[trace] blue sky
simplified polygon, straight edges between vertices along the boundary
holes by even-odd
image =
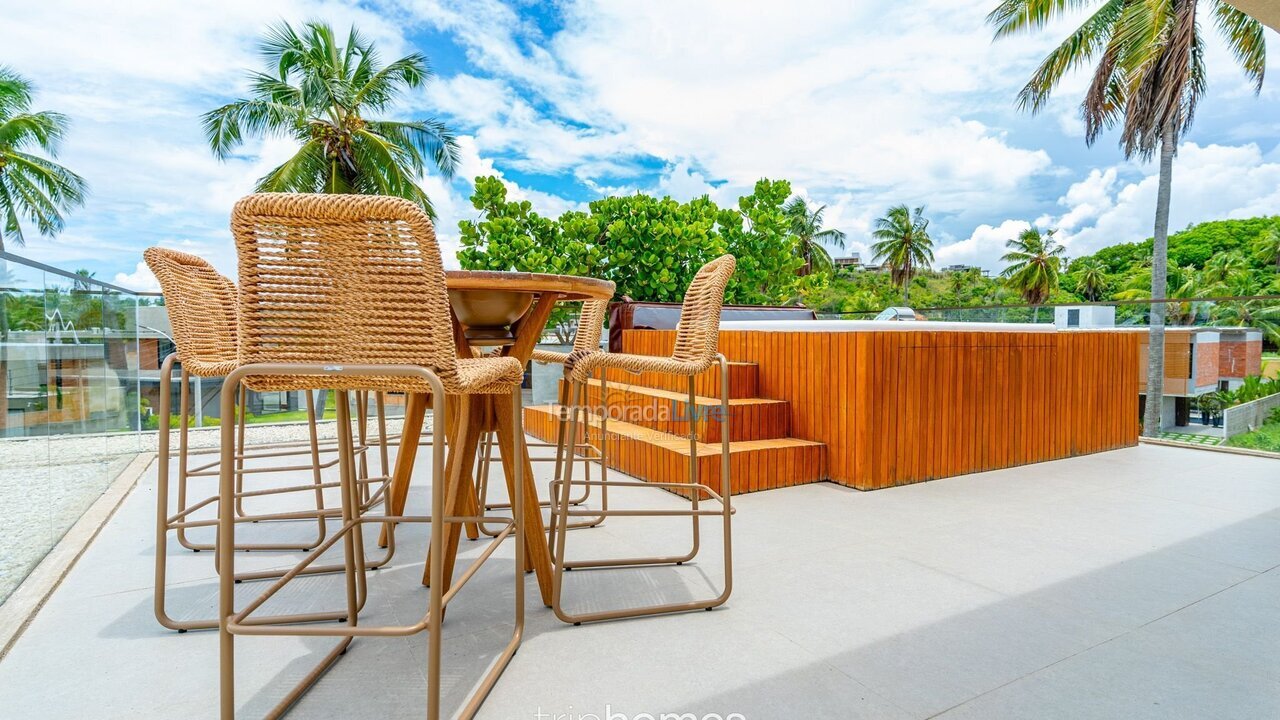
[[[828,223],[849,233],[850,250],[866,254],[869,224],[892,203],[928,206],[940,264],[971,263],[997,269],[1004,242],[1029,224],[1057,227],[1072,256],[1149,236],[1155,196],[1154,166],[1124,161],[1111,135],[1086,148],[1076,109],[1087,78],[1069,77],[1051,105],[1036,118],[1017,112],[1013,98],[1038,61],[1069,29],[1068,23],[994,45],[983,20],[995,1],[683,2],[385,0],[355,3],[326,0],[95,3],[61,0],[29,3],[1,0],[0,61],[38,82],[37,107],[68,113],[74,126],[59,158],[90,180],[92,196],[57,239],[32,238],[20,254],[144,289],[155,284],[140,262],[142,248],[159,243],[204,255],[229,274],[235,263],[227,223],[231,204],[293,149],[281,137],[250,141],[227,163],[213,160],[200,133],[199,115],[243,93],[245,69],[257,67],[255,40],[271,22],[322,18],[343,29],[354,22],[391,58],[419,49],[428,55],[439,76],[427,89],[405,98],[398,116],[440,116],[458,132],[464,153],[459,174],[451,183],[431,175],[421,180],[440,212],[440,235],[450,257],[460,220],[474,216],[467,200],[475,175],[496,174],[546,214],[557,214],[607,194],[643,191],[685,199],[706,193],[728,205],[761,177],[786,178],[810,203],[826,205]],[[1280,213],[1280,48],[1272,32],[1271,84],[1255,97],[1206,20],[1210,91],[1175,165],[1174,228],[1204,220]]]

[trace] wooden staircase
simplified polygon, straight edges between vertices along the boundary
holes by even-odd
[[[606,443],[609,467],[645,481],[687,482],[690,452],[689,433],[691,423],[698,441],[696,455],[701,482],[718,488],[721,464],[720,369],[713,367],[695,378],[694,412],[690,412],[686,379],[655,373],[632,373],[610,369],[607,382],[608,404],[602,402],[602,382],[593,379],[587,386],[587,405],[596,411],[608,406],[607,436],[602,438],[599,412],[592,412],[587,427],[588,442],[597,448]],[[825,479],[825,444],[790,437],[791,406],[787,401],[758,398],[758,366],[753,363],[729,363],[730,406],[729,414],[731,486],[735,494],[816,482]],[[525,408],[525,429],[532,436],[554,442],[559,409],[552,404]]]

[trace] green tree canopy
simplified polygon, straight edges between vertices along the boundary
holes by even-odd
[[[461,222],[459,260],[464,268],[558,273],[598,277],[615,282],[618,295],[645,301],[680,302],[692,276],[706,262],[728,251],[738,258],[738,269],[726,292],[728,302],[744,304],[771,304],[792,301],[798,290],[796,271],[802,264],[783,208],[791,188],[786,181],[759,180],[752,193],[739,199],[737,208],[720,208],[706,196],[683,202],[641,194],[609,197],[591,202],[587,212],[569,211],[555,219],[541,217],[527,201],[508,200],[506,187],[497,177],[478,177],[471,200],[480,217]]]

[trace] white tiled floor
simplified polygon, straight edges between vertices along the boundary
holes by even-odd
[[[1280,716],[1280,461],[1158,446],[1144,447],[868,493],[822,484],[736,497],[735,591],[727,606],[712,612],[573,627],[562,624],[539,603],[530,577],[528,627],[522,648],[480,713],[482,717],[580,720],[680,713],[761,718],[1260,718]],[[153,470],[129,498],[0,666],[0,718],[215,717],[217,705],[216,634],[166,632],[153,620],[151,606]],[[425,638],[360,640],[292,713],[303,718],[422,717],[425,709]],[[512,606],[509,546],[459,595],[447,621],[445,705],[455,708],[505,641]],[[670,599],[713,591],[721,570],[713,525],[705,526],[703,561],[680,569],[652,568],[620,574],[574,572],[568,587],[578,607],[603,607],[628,595]],[[261,716],[333,641],[239,638],[237,643],[241,716]],[[367,623],[412,621],[424,611],[425,591],[419,584],[426,527],[405,528],[394,567],[374,573]],[[684,522],[620,520],[570,536],[581,553],[675,550],[688,540]],[[172,610],[192,616],[211,612],[216,590],[208,554],[171,550]],[[339,585],[331,578],[312,578],[282,599],[282,604],[339,605]],[[614,505],[677,502],[658,490],[614,494]],[[237,559],[245,565],[279,563],[279,556],[255,553]],[[410,500],[423,509],[425,486]],[[479,552],[479,543],[463,545],[469,557]]]

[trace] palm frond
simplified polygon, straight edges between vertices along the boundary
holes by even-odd
[[[1160,3],[1144,2],[1130,3],[1118,22],[1116,33],[1126,48],[1120,62],[1125,66],[1131,80],[1125,110],[1121,144],[1127,156],[1136,154],[1145,159],[1152,157],[1163,141],[1168,128],[1173,133],[1175,149],[1178,134],[1186,129],[1193,120],[1197,103],[1204,90],[1203,50],[1195,18],[1196,0],[1168,0]]]
[[[303,118],[298,107],[266,100],[244,99],[226,105],[204,114],[201,119],[204,132],[214,154],[218,159],[226,159],[243,141],[244,134],[291,134],[297,131]]]
[[[31,82],[22,77],[10,68],[6,66],[0,66],[0,119],[6,118],[12,115],[25,112],[30,108],[34,88]]]
[[[287,78],[293,68],[297,66],[305,50],[302,40],[292,26],[285,22],[281,22],[268,28],[259,45],[259,52],[267,62],[274,66],[280,78]]]
[[[381,110],[398,98],[402,92],[402,88],[419,88],[433,76],[425,55],[415,53],[399,59],[370,75],[360,83],[360,77],[354,78],[359,83],[353,99],[353,105],[366,105],[375,109]]]
[[[47,196],[61,209],[82,205],[88,192],[88,185],[85,179],[66,168],[48,159],[18,151],[12,151],[4,155],[8,165],[6,172],[24,176],[40,187]]]
[[[0,149],[7,148],[19,149],[33,144],[51,155],[56,155],[58,145],[68,129],[69,121],[67,117],[59,113],[49,112],[23,113],[9,116],[8,120],[0,121]]]
[[[303,145],[297,153],[259,180],[255,188],[256,192],[323,192],[327,171],[327,164],[322,144],[312,141]]]
[[[1085,8],[1092,3],[1088,0],[1003,0],[987,17],[987,23],[996,27],[996,38],[1003,37],[1019,31],[1039,29],[1060,16]]]
[[[414,157],[420,158],[413,170],[420,173],[423,168],[422,157],[427,156],[431,157],[434,165],[445,178],[452,178],[460,158],[460,149],[452,132],[443,122],[433,119],[408,121],[368,121],[368,128],[400,146],[414,151]]]
[[[64,220],[58,206],[42,189],[37,182],[28,173],[5,171],[4,176],[14,208],[34,222],[39,232],[44,235],[51,236],[62,230],[64,226]]]
[[[1047,56],[1018,95],[1017,100],[1019,108],[1034,113],[1038,112],[1048,103],[1052,91],[1064,75],[1090,61],[1109,44],[1116,19],[1123,9],[1126,0],[1109,0]]]
[[[3,225],[0,225],[0,250],[3,250],[4,240],[7,239],[19,246],[25,246],[25,241],[17,213],[17,204],[9,188],[8,183],[4,175],[0,175],[0,210],[3,210]]]
[[[1216,26],[1226,41],[1234,56],[1246,74],[1254,83],[1255,92],[1260,92],[1264,81],[1266,64],[1266,43],[1264,26],[1256,19],[1222,0],[1216,0],[1213,12]]]
[[[823,243],[829,244],[841,249],[845,249],[847,236],[845,232],[837,229],[827,229],[819,232],[814,235],[815,239]]]

